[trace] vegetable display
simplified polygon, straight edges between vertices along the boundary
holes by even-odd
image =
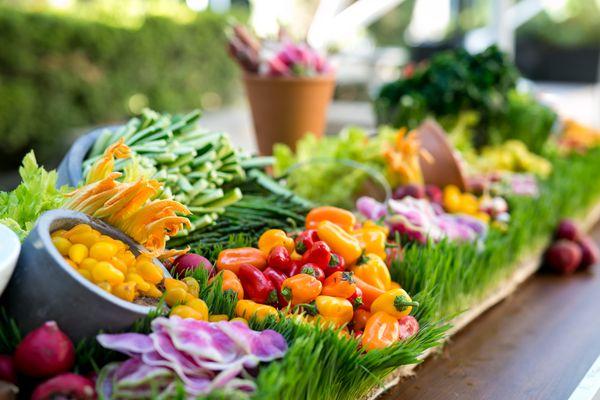
[[[402,121],[401,129],[381,128],[375,136],[355,127],[321,140],[309,136],[298,143],[296,151],[278,145],[274,159],[254,158],[233,148],[227,134],[204,131],[197,126],[199,112],[178,116],[147,111],[122,127],[102,133],[93,144],[82,167],[84,179],[72,188],[55,189],[56,174],[38,166],[32,153],[26,156],[20,171],[23,181],[15,191],[0,194],[0,220],[25,238],[43,212],[64,206],[96,218],[61,229],[49,228],[50,244],[38,243],[36,250],[59,263],[58,285],[68,281],[75,292],[92,294],[128,309],[147,309],[149,314],[123,332],[101,331],[74,344],[68,324],[56,323],[79,297],[47,299],[61,306],[47,322],[27,333],[10,314],[0,309],[0,379],[33,399],[73,398],[78,399],[113,398],[366,399],[376,387],[388,387],[391,372],[419,363],[427,352],[443,343],[451,326],[468,317],[523,270],[522,260],[541,255],[551,236],[554,240],[543,254],[544,266],[563,275],[590,268],[599,261],[600,251],[571,218],[580,218],[596,205],[600,196],[600,141],[596,131],[571,122],[564,123],[558,136],[548,139],[553,113],[530,98],[514,91],[516,74],[501,54],[491,49],[475,57],[462,52],[442,56],[381,92],[400,103],[387,103],[395,122]],[[464,172],[464,185],[428,181],[423,163],[440,161],[421,141],[416,121],[432,113],[456,128],[449,131],[451,160]],[[521,135],[530,113],[540,119],[528,139]],[[263,168],[274,162],[274,178]],[[90,315],[110,327],[109,318]],[[101,232],[108,223],[112,237]],[[506,127],[522,126],[509,135]]]
[[[243,298],[236,308],[236,315],[245,319],[286,318],[299,317],[304,321],[323,327],[334,327],[346,332],[348,328],[360,338],[364,324],[354,324],[355,312],[359,310],[368,325],[372,315],[381,312],[396,320],[409,315],[413,307],[419,306],[393,281],[384,259],[388,230],[370,221],[358,223],[355,216],[346,210],[330,206],[323,206],[311,210],[306,216],[306,229],[292,236],[281,230],[273,229],[264,232],[258,240],[258,249],[250,247],[223,250],[219,255],[216,265],[221,274],[234,273],[228,280],[238,280],[241,288],[236,290],[238,298]],[[362,339],[364,349],[380,348],[381,338],[368,336]],[[393,336],[396,340],[389,339],[384,347],[395,344],[400,335]],[[397,321],[392,326],[398,331],[400,326]],[[376,327],[371,335],[378,335]],[[418,328],[411,333],[417,334]],[[410,336],[404,335],[403,340]]]
[[[189,225],[177,233],[169,244],[170,249],[201,245],[221,245],[227,242],[231,235],[243,231],[249,234],[258,235],[270,227],[292,228],[302,223],[304,213],[311,207],[308,201],[294,194],[271,179],[259,170],[273,162],[268,158],[252,157],[234,148],[228,135],[221,132],[210,132],[197,125],[201,115],[198,110],[185,115],[162,114],[146,109],[140,116],[132,119],[120,128],[104,131],[96,140],[83,165],[83,175],[90,181],[95,180],[92,171],[93,165],[103,158],[103,154],[110,149],[116,160],[105,161],[100,172],[122,171],[124,183],[140,178],[151,179],[163,185],[159,195],[161,199],[172,199],[186,206],[191,213],[188,217]],[[119,144],[129,149],[119,153]]]

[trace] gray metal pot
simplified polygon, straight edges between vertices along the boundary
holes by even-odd
[[[73,340],[78,340],[96,335],[99,331],[112,332],[126,330],[137,320],[147,315],[154,307],[144,306],[125,301],[103,290],[84,278],[67,263],[52,243],[50,233],[59,229],[69,229],[80,223],[86,223],[102,233],[128,244],[135,255],[139,254],[141,248],[123,233],[101,221],[92,218],[82,213],[69,210],[59,209],[44,213],[23,243],[18,263],[5,294],[9,315],[13,316],[25,334],[49,320],[55,320],[63,331]],[[166,276],[170,276],[168,272],[158,260],[153,261],[164,270]]]

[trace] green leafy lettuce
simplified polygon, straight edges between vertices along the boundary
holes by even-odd
[[[339,135],[320,138],[309,134],[296,143],[296,153],[286,145],[278,144],[274,146],[275,166],[275,175],[286,177],[288,186],[298,195],[317,203],[342,206],[352,208],[356,195],[368,189],[380,190],[376,176],[383,177],[386,166],[382,153],[382,146],[383,142],[392,140],[393,131],[389,129],[383,129],[375,136],[370,135],[364,130],[353,126],[342,130]]]
[[[64,201],[64,189],[56,189],[57,175],[56,171],[47,171],[42,167],[38,165],[34,153],[30,152],[24,158],[19,172],[23,182],[12,192],[0,192],[0,222],[11,229],[23,240],[34,225],[39,216],[45,211],[53,209],[60,208]]]

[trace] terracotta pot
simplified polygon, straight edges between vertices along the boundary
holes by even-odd
[[[321,137],[325,131],[327,109],[332,97],[336,78],[332,75],[312,77],[272,77],[247,74],[243,77],[252,113],[255,131],[259,150],[261,154],[268,155],[272,153],[272,146],[276,143],[284,143],[294,148],[297,141],[309,132]]]

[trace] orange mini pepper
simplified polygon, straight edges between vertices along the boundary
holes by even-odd
[[[294,306],[299,304],[308,303],[314,300],[321,292],[322,286],[321,282],[311,275],[301,273],[288,278],[283,281],[281,291],[282,296]]]
[[[222,274],[222,291],[231,290],[237,294],[237,299],[241,301],[244,297],[244,293],[243,288],[241,282],[235,273],[229,270],[224,270],[219,273]]]
[[[267,255],[258,249],[247,247],[242,247],[244,248],[227,249],[220,252],[217,261],[217,266],[218,270],[229,270],[233,272],[237,275],[241,264],[248,264],[252,265],[262,271],[266,266]]]
[[[258,247],[264,254],[268,256],[272,249],[277,246],[281,246],[285,247],[290,254],[294,251],[295,245],[294,240],[288,236],[283,230],[279,229],[269,229],[263,233],[260,237],[258,241]]]
[[[382,311],[380,311],[371,315],[367,322],[363,333],[361,342],[362,348],[368,351],[376,349],[380,349],[388,347],[398,341],[400,336],[400,324],[396,318]]]
[[[352,230],[356,223],[356,218],[351,212],[341,208],[330,206],[323,206],[312,209],[306,216],[306,229],[316,229],[322,221],[329,221],[348,232]]]
[[[345,231],[337,225],[329,221],[322,221],[317,228],[317,232],[320,239],[326,243],[333,251],[341,256],[345,261],[348,266],[355,263],[362,253],[362,249],[358,240]]]
[[[337,271],[327,277],[323,285],[322,294],[328,296],[332,296],[346,299],[352,296],[356,291],[356,285],[351,272],[343,271]]]
[[[385,291],[374,286],[364,281],[355,275],[354,278],[357,287],[361,289],[362,293],[363,304],[366,308],[370,308],[373,302],[381,295],[385,293]]]

